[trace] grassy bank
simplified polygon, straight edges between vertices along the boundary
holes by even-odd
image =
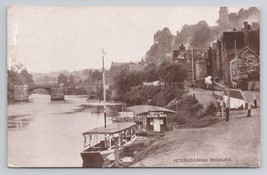
[[[170,128],[174,125],[181,125],[182,127],[189,128],[200,128],[208,126],[212,124],[216,123],[217,119],[212,118],[212,117],[217,110],[216,105],[212,103],[205,108],[204,109],[203,105],[198,102],[192,95],[184,94],[183,96],[175,101],[172,101],[172,103],[169,103],[167,107],[177,112],[178,113],[168,117],[168,123]]]
[[[171,101],[176,98],[180,98],[185,92],[184,88],[183,87],[179,87],[159,86],[147,86],[139,85],[141,86],[136,86],[131,88],[127,93],[118,95],[117,98],[118,101],[122,101],[126,102],[127,106],[139,105],[146,104],[158,106],[164,106],[168,104]]]

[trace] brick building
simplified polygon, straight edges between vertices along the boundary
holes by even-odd
[[[213,68],[212,63],[215,61],[216,57],[216,50],[212,49],[208,50],[200,49],[186,49],[183,44],[181,44],[178,50],[173,50],[173,52],[172,57],[174,62],[179,63],[180,63],[185,70],[187,74],[187,81],[192,81],[192,77],[195,80],[200,80],[210,75],[212,75],[212,72],[216,72],[216,68]],[[193,63],[192,65],[192,61],[193,59]],[[214,69],[214,71],[211,70]]]
[[[251,26],[246,22],[244,22],[244,28],[238,31],[236,30],[223,32],[223,34],[220,40],[217,40],[217,43],[213,44],[216,50],[216,73],[220,79],[224,81],[225,84],[231,87],[239,86],[239,87],[243,86],[241,81],[259,81],[259,67],[260,42],[259,43],[260,35],[259,30],[251,30]],[[239,59],[240,67],[242,63],[243,69],[248,71],[253,69],[253,71],[246,73],[246,76],[242,79],[233,79],[232,75],[237,73],[237,69],[232,69],[235,67],[237,59]],[[253,77],[251,74],[258,74],[258,77],[257,75]],[[255,64],[254,67],[249,64]],[[236,61],[232,61],[234,58]],[[245,87],[241,87],[245,89]]]

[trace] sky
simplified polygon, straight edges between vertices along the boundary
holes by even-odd
[[[97,69],[102,67],[102,48],[105,52],[105,67],[109,68],[112,61],[119,62],[140,61],[145,55],[153,43],[153,36],[159,30],[168,27],[174,35],[185,24],[195,24],[201,20],[206,20],[210,26],[217,25],[216,22],[219,17],[219,7],[151,7],[147,6],[143,7],[124,7],[126,6],[115,7],[25,7],[12,6],[8,10],[8,69],[12,65],[19,63],[23,64],[30,73],[45,73],[66,70],[71,71],[90,68],[95,68]],[[237,12],[241,7],[228,7],[229,12]]]

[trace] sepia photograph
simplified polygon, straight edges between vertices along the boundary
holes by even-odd
[[[260,8],[251,6],[42,6],[9,6],[7,10],[7,78],[7,160],[9,168],[41,168],[45,167],[106,168],[182,167],[261,167],[260,138]]]

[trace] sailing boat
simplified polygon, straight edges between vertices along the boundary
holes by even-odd
[[[80,153],[83,161],[83,167],[106,167],[111,165],[115,160],[115,150],[116,148],[116,153],[121,151],[128,145],[132,143],[136,139],[136,135],[135,131],[136,125],[135,123],[114,123],[106,126],[106,89],[105,76],[104,57],[104,53],[102,57],[103,67],[103,87],[104,109],[104,126],[92,129],[81,134],[84,136],[84,150]]]

